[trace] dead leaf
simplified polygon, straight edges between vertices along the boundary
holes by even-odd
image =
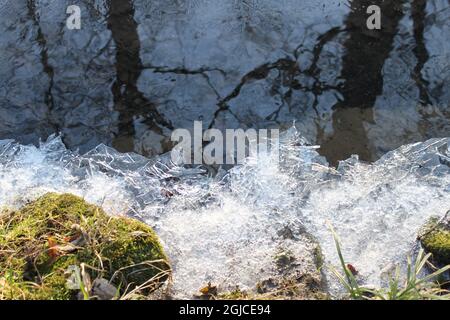
[[[59,256],[59,253],[57,249],[56,250],[57,244],[56,240],[52,237],[50,237],[52,236],[48,237],[48,245],[49,249],[48,251],[49,255],[51,258],[55,258]]]
[[[347,267],[354,276],[358,275],[359,273],[356,268],[352,265],[351,264],[347,264]]]
[[[210,282],[209,281],[208,286],[207,286],[201,289],[200,288],[200,292],[204,295],[211,296],[216,296],[218,291],[217,290],[217,286],[212,286]]]

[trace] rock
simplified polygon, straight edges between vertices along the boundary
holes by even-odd
[[[100,300],[111,300],[117,295],[118,289],[114,286],[107,280],[102,278],[99,278],[94,281],[92,285],[91,293],[93,297],[95,297]]]
[[[281,300],[319,300],[328,299],[327,286],[325,277],[321,270],[323,265],[323,260],[320,246],[312,235],[303,230],[291,239],[285,240],[284,245],[279,247],[279,253],[274,257],[273,264],[273,276],[259,281],[253,290],[241,290],[238,285],[234,290],[226,291],[219,293],[218,298],[226,300],[245,300],[250,299]],[[280,234],[284,234],[290,228],[284,228]],[[293,235],[293,231],[288,233]]]
[[[110,299],[118,294],[116,287],[120,289],[119,294],[124,294],[134,290],[142,294],[148,294],[163,284],[171,271],[167,258],[157,236],[151,228],[143,223],[129,218],[108,216],[101,208],[87,203],[81,198],[68,194],[56,194],[50,193],[26,205],[18,211],[3,212],[0,216],[0,289],[0,299],[54,299],[59,300],[76,299],[80,291],[84,299],[94,297],[101,299]],[[140,286],[145,286],[146,290],[139,290]],[[71,273],[67,273],[68,269],[76,271]]]
[[[450,210],[443,219],[439,220],[436,218],[431,219],[423,229],[419,238],[423,247],[427,252],[432,253],[433,257],[433,261],[439,265],[446,265],[450,264]]]

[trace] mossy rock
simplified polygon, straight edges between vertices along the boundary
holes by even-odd
[[[231,290],[227,290],[217,293],[218,289],[210,284],[201,290],[202,295],[197,297],[201,299],[240,300],[326,300],[330,299],[327,289],[326,280],[322,272],[323,262],[323,257],[321,249],[315,238],[304,230],[298,239],[304,243],[309,243],[307,252],[294,252],[288,249],[280,247],[279,251],[273,258],[274,273],[272,277],[265,279],[261,279],[256,285],[254,289],[248,290],[242,290],[238,287]]]
[[[157,236],[150,227],[136,220],[123,217],[110,217],[99,207],[89,204],[75,195],[50,193],[26,205],[18,211],[8,211],[0,214],[0,299],[75,299],[80,291],[68,286],[68,279],[75,275],[68,270],[82,270],[78,274],[78,278],[82,277],[80,289],[89,291],[89,284],[95,279],[108,279],[117,289],[119,295],[145,285],[147,294],[151,288],[157,288],[169,277],[170,269],[167,258]]]
[[[431,219],[426,225],[423,229],[419,238],[424,249],[428,252],[432,254],[432,258],[437,264],[444,265],[450,265],[450,221],[448,218],[449,214],[448,214],[444,219],[440,221],[436,218]]]

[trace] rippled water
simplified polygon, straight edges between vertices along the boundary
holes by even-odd
[[[82,30],[69,30],[65,27],[67,0],[0,0],[0,138],[14,138],[26,144],[60,131],[67,146],[87,151],[102,142],[121,151],[132,151],[151,156],[171,150],[170,133],[175,128],[192,128],[193,120],[204,120],[204,127],[229,128],[247,128],[290,127],[294,120],[304,136],[322,146],[321,153],[334,163],[357,153],[363,160],[376,160],[385,153],[407,143],[449,136],[450,66],[450,3],[446,0],[380,1],[383,15],[381,31],[367,31],[365,8],[376,1],[322,1],[314,0],[252,1],[216,0],[151,1],[141,0],[78,1],[82,12]]]

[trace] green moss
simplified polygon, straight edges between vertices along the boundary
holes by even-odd
[[[450,230],[440,226],[438,226],[423,236],[421,240],[423,246],[426,251],[433,254],[433,259],[437,262],[441,264],[446,265],[450,264]]]
[[[0,216],[0,299],[74,299],[79,292],[68,288],[67,280],[70,274],[66,273],[70,266],[83,266],[87,280],[98,278],[108,279],[123,292],[150,282],[156,286],[166,279],[170,270],[165,253],[152,229],[141,222],[123,217],[110,217],[100,208],[89,204],[80,198],[69,194],[48,194],[16,211],[3,212]]]
[[[320,272],[324,265],[324,258],[322,250],[320,246],[320,245],[316,244],[318,245],[313,249],[314,262],[317,269]]]
[[[218,297],[219,300],[243,300],[256,299],[256,297],[248,294],[247,292],[243,291],[242,291],[238,288],[237,288],[234,290],[229,292],[221,293]]]
[[[423,226],[419,232],[419,239],[423,247],[427,252],[432,254],[433,262],[438,264],[445,265],[450,264],[450,221],[447,215],[441,220],[437,217],[433,217]]]

